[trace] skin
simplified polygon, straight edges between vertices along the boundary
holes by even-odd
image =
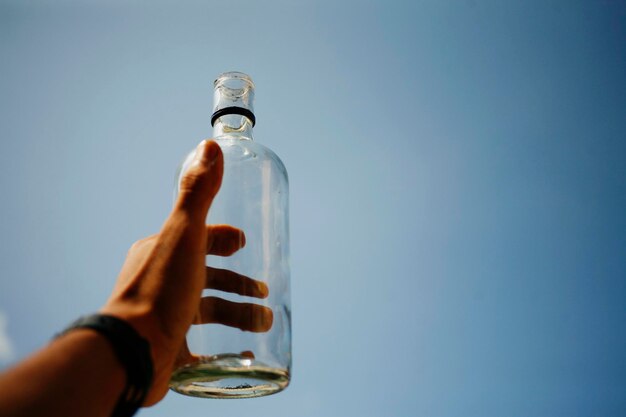
[[[155,376],[144,406],[154,405],[165,396],[172,371],[179,366],[198,359],[186,346],[185,335],[191,325],[217,323],[254,332],[269,331],[274,317],[270,308],[251,303],[236,303],[215,297],[202,297],[202,290],[208,288],[260,298],[267,298],[269,291],[265,284],[231,271],[206,267],[205,254],[229,256],[245,245],[245,232],[228,225],[206,225],[205,220],[212,202],[220,187],[223,173],[223,156],[219,147],[214,141],[203,141],[198,145],[195,158],[182,180],[178,200],[159,233],[136,242],[130,249],[111,296],[99,312],[125,319],[150,343]],[[125,372],[115,356],[108,340],[93,330],[81,329],[67,333],[0,376],[0,416],[38,416],[44,409],[47,416],[109,416],[125,385]],[[251,357],[253,352],[244,352]]]

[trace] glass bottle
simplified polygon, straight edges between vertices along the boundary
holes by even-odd
[[[242,229],[245,234],[245,246],[231,256],[223,257],[206,255],[207,266],[229,271],[264,282],[269,290],[266,298],[256,298],[213,290],[204,290],[203,297],[212,296],[239,303],[252,303],[270,308],[274,318],[268,331],[245,331],[219,324],[193,324],[186,337],[189,349],[197,360],[175,370],[170,381],[170,389],[191,396],[214,398],[243,398],[267,395],[281,391],[289,384],[291,363],[291,329],[288,206],[288,178],[284,165],[274,152],[253,140],[252,134],[255,123],[253,104],[255,86],[248,75],[237,72],[227,72],[219,76],[214,83],[213,137],[219,145],[224,155],[224,171],[222,185],[209,211],[206,224],[227,224]],[[179,190],[180,180],[196,152],[192,151],[184,161],[178,174],[175,195]]]

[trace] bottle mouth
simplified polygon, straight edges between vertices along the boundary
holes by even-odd
[[[235,71],[225,72],[219,75],[214,82],[214,88],[217,89],[233,90],[235,96],[240,96],[246,93],[247,91],[255,89],[255,86],[250,76],[244,73]]]

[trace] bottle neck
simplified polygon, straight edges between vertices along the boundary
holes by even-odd
[[[228,72],[220,75],[214,82],[214,99],[213,114],[211,118],[211,122],[213,126],[213,136],[216,138],[226,138],[233,139],[252,140],[252,129],[255,123],[254,108],[253,109],[254,95],[254,84],[248,75],[238,72]]]
[[[213,127],[213,138],[231,139],[253,140],[253,124],[247,117],[236,114],[230,114],[219,117],[215,121]]]

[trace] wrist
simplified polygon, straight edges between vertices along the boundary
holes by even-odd
[[[155,317],[153,308],[149,306],[143,306],[135,301],[131,302],[125,302],[122,300],[112,300],[101,309],[99,313],[116,317],[125,321],[134,328],[137,333],[149,342],[151,356],[155,369],[160,369],[165,358],[174,354],[167,348],[170,344],[170,338],[159,323]]]
[[[85,334],[85,330],[96,332],[107,341],[117,360],[118,365],[121,365],[125,372],[126,380],[124,389],[121,393],[113,410],[113,417],[130,417],[143,405],[153,382],[153,365],[148,341],[138,334],[131,324],[119,318],[110,315],[100,314],[93,314],[80,318],[70,325],[59,337],[78,332]]]
[[[137,332],[149,341],[154,373],[154,383],[144,405],[149,407],[161,400],[169,390],[169,380],[175,365],[181,344],[184,339],[184,332],[180,338],[180,342],[176,342],[172,335],[165,331],[155,317],[154,310],[151,306],[142,306],[137,301],[130,302],[114,297],[101,309],[100,313],[114,316],[126,321],[135,328]]]

